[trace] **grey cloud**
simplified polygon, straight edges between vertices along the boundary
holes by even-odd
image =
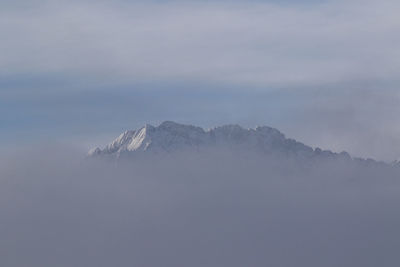
[[[267,265],[282,266],[396,266],[400,261],[398,255],[400,218],[396,212],[399,195],[398,173],[384,168],[362,168],[338,165],[325,165],[307,170],[288,162],[268,162],[250,155],[234,156],[222,153],[202,155],[184,154],[176,158],[140,160],[136,162],[113,164],[79,161],[79,152],[60,147],[44,149],[39,156],[34,150],[8,158],[0,163],[0,235],[0,264],[6,266],[41,266],[46,265],[69,266],[184,266],[263,266]]]

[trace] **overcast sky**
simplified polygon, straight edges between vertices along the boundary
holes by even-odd
[[[400,157],[400,90],[400,20],[397,13],[400,8],[400,2],[362,0],[332,1],[131,1],[9,1],[0,2],[0,144],[7,149],[46,142],[65,142],[85,147],[103,144],[124,130],[138,127],[145,123],[158,123],[166,119],[208,127],[224,123],[238,123],[249,128],[261,124],[278,128],[288,136],[313,146],[318,146],[336,151],[346,150],[354,155],[389,160]]]

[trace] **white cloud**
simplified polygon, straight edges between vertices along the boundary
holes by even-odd
[[[318,85],[339,82],[374,80],[397,80],[400,62],[398,49],[400,21],[395,13],[399,6],[396,2],[357,1],[337,2],[309,5],[276,5],[269,3],[252,2],[247,4],[222,2],[214,3],[120,3],[116,4],[81,2],[60,2],[24,10],[16,9],[3,13],[0,20],[0,29],[2,33],[0,69],[3,74],[18,74],[25,73],[42,75],[65,74],[89,77],[94,80],[104,81],[183,80],[206,81],[234,84],[269,86]]]

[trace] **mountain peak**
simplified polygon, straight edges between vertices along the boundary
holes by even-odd
[[[313,148],[293,139],[287,138],[277,129],[267,126],[259,126],[247,129],[235,124],[230,124],[218,126],[206,130],[197,126],[177,123],[172,121],[165,121],[157,126],[146,124],[142,127],[138,129],[125,131],[113,141],[103,148],[98,148],[91,149],[88,153],[88,157],[108,157],[115,158],[155,154],[159,155],[183,152],[197,152],[206,151],[210,149],[214,151],[229,151],[230,155],[254,153],[261,157],[265,156],[282,159],[289,159],[300,160],[302,163],[323,160],[339,160],[343,162],[354,162],[358,164],[369,165],[373,164],[386,165],[385,163],[369,159],[355,158],[351,157],[347,152],[336,153],[329,150],[323,150],[319,148]],[[394,161],[391,166],[400,167],[399,161]]]
[[[274,128],[266,126],[257,126],[256,128],[246,129],[236,124],[231,124],[219,126],[205,130],[203,128],[191,125],[177,123],[172,121],[165,121],[156,127],[148,124],[136,130],[126,131],[103,149],[96,148],[89,151],[89,156],[108,156],[119,157],[122,155],[135,155],[143,153],[170,153],[185,150],[191,150],[198,151],[202,149],[215,148],[234,149],[236,154],[239,150],[243,152],[250,151],[271,155],[277,155],[300,158],[336,158],[351,159],[347,153],[338,154],[327,150],[314,149],[306,145],[295,140],[286,138],[284,134]]]
[[[334,156],[338,154],[328,151],[316,150],[292,139],[288,139],[277,129],[266,126],[258,126],[253,129],[246,129],[236,124],[231,124],[219,126],[206,130],[200,127],[178,123],[171,121],[164,121],[158,126],[154,126],[147,124],[138,130],[126,131],[103,149],[96,148],[89,151],[90,156],[106,155],[119,157],[122,154],[136,154],[146,152],[162,152],[169,153],[185,149],[199,149],[213,147],[238,148],[246,150],[255,151],[271,154],[274,153],[303,157],[312,157],[316,155]]]

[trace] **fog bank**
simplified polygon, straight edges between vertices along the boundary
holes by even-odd
[[[109,162],[83,159],[82,154],[61,147],[41,153],[26,152],[23,156],[4,157],[0,166],[0,266],[97,266],[261,266],[397,266],[400,262],[399,250],[400,246],[400,216],[397,210],[400,199],[400,185],[397,170],[377,165],[367,166],[330,162],[321,162],[314,166],[305,166],[291,161],[266,159],[250,155],[235,155],[225,152],[201,154],[181,154],[164,158],[151,157],[132,161]]]

